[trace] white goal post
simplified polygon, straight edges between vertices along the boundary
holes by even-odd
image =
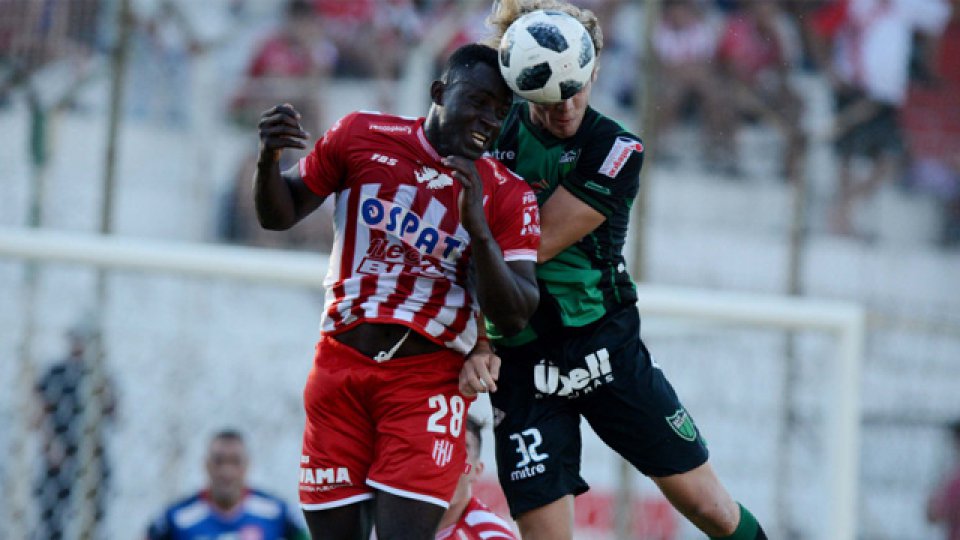
[[[836,360],[827,364],[834,371],[828,378],[830,387],[826,393],[833,405],[827,429],[827,468],[829,492],[827,496],[830,513],[826,529],[830,540],[855,540],[858,492],[860,415],[860,371],[865,337],[865,314],[863,308],[852,303],[760,294],[735,293],[641,284],[638,289],[642,314],[689,319],[724,325],[741,324],[780,329],[811,329],[833,334],[839,344]],[[147,239],[42,230],[0,227],[0,258],[78,264],[121,270],[173,273],[205,277],[227,278],[293,286],[320,288],[328,263],[328,257],[317,254],[194,243],[179,243]]]

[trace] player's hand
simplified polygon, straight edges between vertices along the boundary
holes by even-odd
[[[471,237],[479,237],[487,227],[486,220],[483,210],[483,185],[482,180],[476,168],[474,161],[462,156],[451,155],[443,158],[442,163],[453,170],[452,174],[460,183],[462,187],[458,201],[461,222]]]
[[[459,388],[461,393],[468,397],[474,397],[479,393],[496,392],[497,388],[496,383],[499,377],[501,358],[495,354],[488,344],[479,344],[467,356],[459,376]]]
[[[279,160],[280,152],[285,148],[306,148],[306,141],[309,137],[308,133],[304,131],[300,124],[301,115],[290,104],[287,103],[273,107],[262,114],[258,125],[260,142],[260,155],[261,159],[265,158]]]

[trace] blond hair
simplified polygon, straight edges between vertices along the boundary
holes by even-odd
[[[509,26],[522,15],[541,9],[560,11],[571,15],[584,25],[593,40],[596,54],[598,57],[603,47],[603,34],[597,17],[591,10],[575,6],[561,0],[499,0],[494,3],[492,12],[487,21],[493,28],[495,33],[489,44],[496,48]]]

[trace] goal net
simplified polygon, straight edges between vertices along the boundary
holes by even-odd
[[[77,472],[89,467],[86,490],[56,490],[56,505],[76,534],[95,526],[109,538],[138,536],[165,504],[204,484],[203,453],[210,434],[223,427],[234,427],[246,434],[252,456],[250,483],[296,502],[297,462],[303,423],[302,388],[311,361],[322,300],[320,285],[328,260],[322,255],[0,228],[0,356],[0,378],[6,391],[0,393],[0,451],[11,457],[0,463],[5,499],[0,518],[13,538],[25,538],[50,518],[36,487],[49,479],[51,459],[42,395],[57,403],[58,386],[41,383],[70,354],[75,336],[86,339],[90,349],[100,350],[99,383],[86,390],[76,407],[88,407],[81,438],[88,446],[76,463]],[[864,326],[862,310],[849,304],[641,285],[640,298],[644,338],[708,441],[713,465],[730,491],[759,517],[772,536],[852,540],[856,533],[859,409],[859,368]],[[618,528],[633,538],[662,539],[700,538],[665,502],[650,482],[622,465],[584,425],[584,475],[593,489],[577,500],[577,538],[613,539]],[[480,495],[502,511],[502,496],[497,489],[489,423],[483,451],[488,470],[479,487]],[[471,412],[489,421],[489,403],[478,399]],[[97,274],[104,271],[102,301],[98,301]]]

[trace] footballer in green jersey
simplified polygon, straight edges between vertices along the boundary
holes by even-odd
[[[729,495],[709,462],[706,445],[698,427],[642,341],[636,293],[622,254],[633,200],[637,195],[644,148],[639,138],[589,106],[592,83],[570,98],[554,104],[514,103],[493,149],[494,155],[530,184],[539,202],[541,243],[537,254],[540,304],[524,331],[508,335],[488,325],[492,344],[481,342],[468,357],[460,374],[460,388],[463,393],[490,392],[499,480],[524,539],[572,540],[574,497],[589,488],[580,474],[581,452],[580,422],[584,418],[606,444],[652,480],[676,509],[710,538],[733,540],[762,540],[767,537],[755,518]],[[560,0],[498,0],[490,21],[501,36],[518,16],[538,9],[561,10],[577,18],[590,31],[598,58],[604,42],[595,14]]]

